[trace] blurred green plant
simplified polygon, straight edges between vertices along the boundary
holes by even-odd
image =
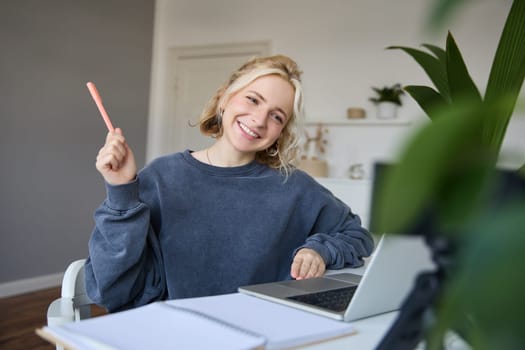
[[[375,104],[378,104],[382,102],[390,102],[395,104],[399,106],[402,106],[401,96],[405,94],[400,84],[395,84],[392,86],[385,86],[382,88],[372,87],[372,89],[377,95],[368,99]]]
[[[381,232],[400,232],[421,215],[421,208],[427,208],[431,203],[439,216],[440,231],[461,242],[455,274],[445,287],[438,311],[437,325],[429,335],[431,348],[436,347],[446,328],[464,328],[469,323],[466,334],[473,347],[481,349],[519,349],[525,344],[525,334],[522,330],[525,319],[525,300],[519,296],[525,294],[525,282],[522,271],[525,261],[521,252],[525,247],[525,198],[520,198],[502,208],[481,210],[480,206],[496,167],[502,143],[525,77],[525,0],[514,0],[503,28],[491,68],[486,89],[483,96],[471,78],[459,49],[451,33],[447,37],[445,49],[429,44],[422,44],[428,51],[395,45],[388,48],[402,50],[416,60],[433,83],[434,87],[414,85],[403,87],[433,121],[415,134],[403,150],[397,166],[389,173],[381,187],[376,226]],[[452,1],[441,0],[445,12],[436,12],[440,16],[452,8]],[[520,170],[521,175],[525,172],[525,164]]]
[[[434,1],[429,11],[429,16],[426,22],[426,29],[431,32],[435,31],[440,28],[445,24],[447,19],[463,5],[469,0],[437,0],[439,1]]]

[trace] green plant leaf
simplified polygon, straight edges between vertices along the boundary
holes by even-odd
[[[525,335],[522,330],[525,319],[525,314],[519,310],[524,310],[525,304],[523,297],[525,290],[525,281],[523,277],[523,267],[524,261],[522,251],[525,241],[525,235],[523,235],[525,203],[524,199],[500,204],[497,209],[492,208],[482,212],[465,227],[465,238],[458,265],[459,269],[445,291],[444,303],[438,311],[441,327],[466,323],[463,315],[468,314],[476,319],[476,327],[470,330],[469,338],[474,341],[473,348],[478,349],[521,349],[525,341]]]
[[[478,183],[477,171],[483,166],[486,155],[480,145],[480,133],[482,118],[479,118],[480,104],[463,103],[452,108],[447,108],[437,111],[435,121],[421,129],[407,145],[398,163],[385,178],[384,182],[380,184],[378,207],[373,209],[377,220],[373,225],[379,232],[401,232],[412,223],[421,212],[422,208],[427,208],[430,203],[440,205],[444,204],[444,212],[446,212],[447,200],[454,202],[451,207],[455,210],[469,210],[469,205],[464,203],[472,203],[472,195],[477,192],[471,188],[463,189],[462,186],[472,180]],[[448,214],[444,213],[452,220],[462,216],[465,212]],[[464,177],[459,182],[458,177]],[[463,205],[459,204],[458,200],[462,201]],[[470,177],[472,173],[475,177]]]
[[[422,86],[411,85],[403,88],[419,105],[431,120],[435,119],[437,115],[433,111],[440,106],[444,106],[448,104],[444,98],[436,91],[430,87]]]
[[[449,84],[452,101],[458,100],[469,99],[479,102],[481,102],[481,96],[467,69],[459,49],[451,33],[449,31],[447,38],[447,46],[446,50],[447,62],[447,76]]]
[[[438,213],[437,224],[441,225],[439,232],[460,234],[461,248],[459,260],[451,259],[453,264],[459,263],[454,280],[448,280],[438,305],[437,325],[428,336],[438,341],[427,343],[436,350],[446,329],[468,326],[465,330],[469,332],[471,344],[475,349],[521,349],[525,341],[525,334],[522,329],[525,322],[524,303],[521,296],[525,293],[525,281],[522,277],[525,216],[525,200],[522,193],[516,202],[504,202],[509,205],[500,212],[490,209],[479,212],[481,192],[490,172],[494,167],[525,76],[525,0],[514,0],[497,47],[483,101],[468,71],[460,51],[452,35],[448,36],[444,60],[442,48],[427,44],[422,45],[436,57],[418,50],[396,46],[389,48],[405,50],[423,68],[436,87],[410,86],[405,89],[434,120],[415,134],[402,152],[398,162],[379,186],[379,197],[374,209],[374,232],[401,232],[412,224],[429,207]],[[433,17],[443,20],[455,6],[466,1],[438,0]],[[431,103],[440,96],[448,103]],[[525,164],[518,171],[525,176]]]
[[[515,0],[511,8],[502,33],[493,62],[487,85],[485,96],[485,103],[489,105],[494,105],[499,103],[499,108],[497,112],[489,116],[484,129],[484,138],[488,144],[492,145],[499,152],[503,141],[507,126],[515,106],[525,75],[525,0]],[[503,99],[506,100],[503,102],[497,102]]]
[[[450,101],[450,94],[448,80],[446,70],[444,66],[439,59],[432,55],[426,52],[408,47],[398,46],[391,46],[386,49],[397,49],[402,50],[412,57],[421,66],[435,86],[440,93],[446,101]]]
[[[382,88],[372,87],[373,91],[377,94],[377,97],[368,98],[369,100],[376,104],[383,102],[391,102],[396,104],[400,106],[402,105],[401,97],[404,93],[403,89],[399,83],[392,86],[385,86]]]
[[[446,67],[446,54],[445,50],[435,45],[429,44],[422,44],[422,46],[426,48],[432,52],[445,67]]]

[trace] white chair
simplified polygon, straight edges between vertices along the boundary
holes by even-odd
[[[80,259],[71,263],[66,270],[62,280],[61,293],[61,297],[53,301],[49,306],[47,312],[47,325],[59,325],[84,319],[91,317],[91,306],[93,303],[87,295],[84,280],[84,269],[85,259]],[[56,350],[62,350],[63,348],[57,345]]]
[[[61,297],[53,301],[49,306],[47,312],[47,325],[59,325],[91,317],[91,306],[93,303],[87,295],[86,292],[84,278],[84,269],[85,259],[81,259],[73,262],[67,268],[63,277],[61,289]],[[63,348],[57,345],[58,350]]]

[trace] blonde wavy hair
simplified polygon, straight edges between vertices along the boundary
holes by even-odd
[[[260,77],[268,75],[277,75],[290,83],[294,89],[293,111],[277,141],[267,149],[256,153],[255,160],[265,164],[272,168],[278,169],[287,175],[292,171],[294,162],[298,156],[300,140],[302,136],[303,100],[302,84],[300,79],[302,72],[291,58],[283,55],[276,55],[267,57],[255,57],[244,64],[232,74],[228,81],[218,88],[214,95],[207,103],[199,119],[200,131],[205,135],[219,138],[223,135],[222,124],[222,109],[233,95]]]

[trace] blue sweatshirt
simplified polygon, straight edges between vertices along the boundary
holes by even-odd
[[[136,180],[129,184],[113,186],[106,184],[107,198],[95,213],[95,227],[89,242],[89,255],[85,267],[85,278],[88,295],[94,302],[114,311],[146,304],[158,300],[214,295],[235,292],[239,286],[289,279],[292,260],[296,251],[304,247],[316,250],[323,258],[328,269],[363,265],[362,259],[373,251],[373,238],[361,225],[359,217],[347,206],[303,171],[294,170],[287,179],[278,171],[255,161],[239,167],[216,167],[198,161],[187,151],[159,158],[139,172]]]

